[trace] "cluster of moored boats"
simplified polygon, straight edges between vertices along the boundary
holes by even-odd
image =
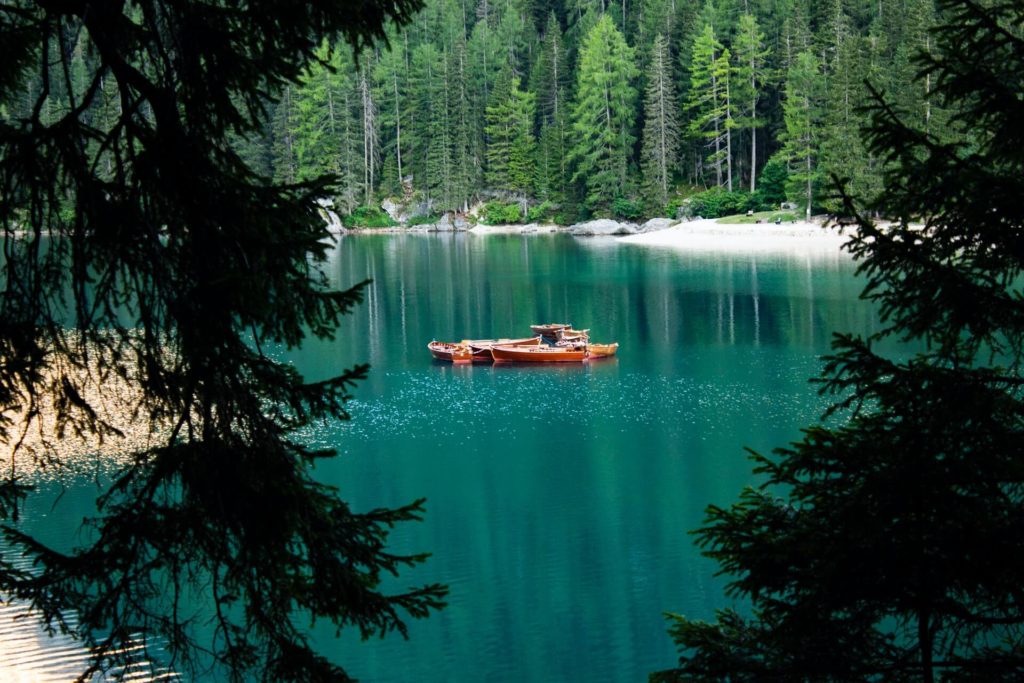
[[[489,362],[581,362],[593,359],[614,356],[619,343],[599,344],[590,341],[589,330],[574,330],[570,324],[551,323],[530,326],[534,336],[516,339],[509,338],[493,339],[463,340],[459,342],[448,342],[432,341],[427,346],[434,358],[455,363]]]

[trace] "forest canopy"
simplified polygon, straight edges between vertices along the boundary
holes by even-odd
[[[703,191],[716,200],[700,203],[701,212],[777,209],[787,199],[812,213],[841,211],[841,203],[829,195],[826,178],[839,173],[859,195],[878,193],[884,164],[861,140],[868,80],[918,126],[939,136],[956,135],[929,79],[917,79],[912,55],[937,49],[927,30],[942,18],[933,0],[781,3],[731,0],[644,0],[624,2],[514,0],[466,2],[430,0],[410,25],[389,32],[389,42],[363,54],[357,63],[340,50],[329,54],[329,66],[314,65],[274,106],[264,133],[238,146],[253,167],[280,180],[293,181],[331,170],[343,179],[337,201],[344,213],[391,196],[423,204],[426,215],[465,210],[477,202],[494,199],[520,203],[520,219],[527,220],[526,207],[545,204],[544,218],[568,224],[591,215],[674,216],[688,197]],[[787,173],[761,189],[764,174],[777,176],[781,168]]]

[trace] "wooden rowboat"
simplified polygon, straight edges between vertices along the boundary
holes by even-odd
[[[515,339],[466,340],[464,340],[460,343],[469,347],[473,353],[473,362],[491,362],[493,358],[491,350],[495,345],[514,346],[539,346],[542,342],[542,338],[539,336],[527,338]]]
[[[589,329],[577,330],[570,328],[564,328],[556,331],[555,336],[556,340],[561,341],[575,342],[576,341],[585,341],[589,340]]]
[[[433,341],[428,344],[428,348],[435,359],[457,363],[465,363],[472,362],[473,358],[473,352],[471,348],[462,344],[457,344],[437,341]]]
[[[555,338],[558,330],[571,328],[571,324],[552,323],[548,324],[531,325],[530,327],[532,332],[539,335],[550,338]]]
[[[496,345],[490,349],[495,362],[581,362],[587,359],[587,354],[586,348],[537,346],[518,346]]]
[[[614,356],[617,351],[619,345],[616,341],[615,343],[605,344],[600,344],[592,343],[587,345],[587,349],[591,358],[609,357]]]

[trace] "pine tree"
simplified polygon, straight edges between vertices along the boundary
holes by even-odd
[[[853,33],[848,17],[843,14],[833,22],[833,34],[835,38],[834,54],[827,83],[827,105],[824,116],[824,126],[821,137],[821,177],[828,179],[835,177],[843,179],[849,191],[864,199],[875,195],[881,190],[880,181],[881,175],[877,162],[864,144],[861,131],[868,121],[860,111],[868,102],[868,92],[864,85],[866,74],[866,63],[864,41]],[[834,212],[842,209],[841,201],[835,197],[823,199],[822,206]]]
[[[362,140],[363,144],[363,177],[364,201],[367,206],[372,205],[380,154],[379,153],[377,119],[377,107],[365,64],[360,70],[358,76],[358,83],[361,105]]]
[[[508,167],[514,132],[514,119],[511,106],[513,83],[512,67],[506,63],[499,74],[490,93],[485,116],[485,179],[490,189],[507,190],[510,184]]]
[[[622,196],[626,186],[629,159],[634,141],[633,130],[636,114],[635,107],[636,91],[632,83],[638,74],[633,53],[608,15],[602,15],[585,39],[580,52],[576,99],[573,109],[573,132],[577,142],[570,150],[569,159],[574,168],[573,182],[582,181],[586,188],[586,203],[593,211],[608,212],[615,197]]]
[[[438,111],[444,104],[436,99],[437,95],[441,90],[440,77],[442,58],[436,47],[430,43],[424,43],[413,48],[411,58],[411,74],[410,81],[413,85],[411,96],[413,102],[412,117],[409,123],[409,147],[413,150],[412,157],[408,166],[414,177],[414,183],[417,188],[426,189],[428,181],[432,183],[428,169],[428,152],[436,126],[436,120],[440,115]],[[435,149],[435,162],[437,157]]]
[[[659,34],[655,39],[647,77],[647,89],[644,108],[645,120],[641,158],[643,174],[649,202],[660,210],[667,206],[669,185],[678,160],[680,133],[677,110],[679,105],[676,100],[668,47],[665,37]]]
[[[294,86],[286,86],[279,100],[274,104],[272,126],[274,131],[273,156],[274,179],[283,182],[295,182],[298,177],[298,162],[295,143],[298,126],[298,119],[295,105],[293,101],[294,93]]]
[[[714,170],[716,186],[725,186],[732,191],[732,171],[731,132],[736,124],[732,116],[730,89],[730,54],[717,39],[713,27],[708,23],[694,42],[692,51],[690,97],[687,107],[692,116],[689,127],[690,135],[701,143],[709,152],[705,159],[708,165]]]
[[[428,205],[432,207],[438,206],[444,210],[454,205],[455,169],[454,169],[452,132],[454,128],[451,116],[451,85],[448,71],[449,63],[442,57],[439,64],[439,70],[432,82],[433,87],[429,94],[432,102],[428,132],[428,141],[426,153],[425,182],[421,185],[426,191]]]
[[[816,186],[820,178],[818,167],[823,118],[824,80],[820,64],[812,52],[805,51],[797,55],[794,64],[789,70],[786,85],[786,97],[784,110],[786,131],[784,137],[783,156],[789,160],[790,181],[794,196],[802,195],[806,219],[810,220]]]
[[[139,648],[158,648],[161,661],[196,679],[218,674],[233,680],[350,681],[342,664],[317,651],[307,628],[311,618],[365,638],[406,632],[406,620],[425,617],[443,605],[444,587],[396,588],[381,581],[423,561],[424,555],[397,553],[387,543],[389,531],[422,515],[422,501],[396,508],[354,509],[312,470],[335,452],[309,444],[308,427],[345,419],[350,390],[367,372],[363,365],[307,379],[281,353],[310,339],[333,340],[343,318],[362,298],[362,284],[339,290],[321,267],[328,257],[330,238],[317,206],[334,192],[332,176],[279,184],[248,169],[231,144],[261,131],[270,97],[279,128],[277,176],[297,180],[298,90],[325,37],[359,49],[383,38],[385,22],[408,23],[419,2],[241,4],[149,1],[57,3],[7,2],[0,13],[0,103],[23,102],[35,74],[54,85],[17,125],[0,121],[0,226],[4,243],[0,277],[0,437],[17,455],[0,480],[5,559],[0,562],[0,594],[26,601],[50,628],[71,629],[84,640],[80,679],[133,677],[127,669]],[[95,506],[71,547],[52,548],[17,519],[25,497],[38,496],[13,462],[62,478],[90,449],[64,457],[65,433],[124,449],[95,481]],[[88,47],[88,63],[63,48],[71,35]],[[23,555],[33,571],[12,571],[6,554]],[[321,106],[307,111],[317,133],[326,129]],[[114,91],[120,102],[97,117],[102,98]],[[124,438],[141,420],[146,439]],[[18,439],[31,430],[40,444]]]
[[[407,149],[409,133],[407,127],[404,133],[406,139],[403,141],[403,128],[411,118],[409,107],[411,100],[410,89],[401,40],[399,36],[392,36],[390,43],[392,48],[382,51],[374,66],[374,78],[377,100],[380,104],[380,117],[381,147],[386,157],[394,166],[395,187],[400,188],[400,183],[405,174],[409,158]]]
[[[1024,266],[1019,241],[1024,224],[1024,140],[1019,93],[1024,91],[1024,10],[1017,4],[987,5],[952,0],[944,3],[948,22],[934,33],[935,52],[917,61],[934,79],[936,101],[960,110],[958,143],[926,134],[920,112],[902,112],[877,96],[871,108],[868,149],[886,160],[885,192],[866,199],[843,197],[846,213],[858,219],[849,244],[867,284],[862,296],[880,306],[882,328],[868,338],[837,334],[820,383],[835,402],[828,415],[840,418],[804,430],[802,440],[769,456],[753,455],[764,484],[746,490],[732,507],[710,507],[697,541],[731,579],[727,590],[744,608],[720,611],[712,624],[674,616],[672,632],[681,652],[679,669],[651,676],[656,681],[1015,681],[1024,678],[1024,606],[1020,599],[1020,568],[1024,559],[1024,330],[1020,274]],[[877,211],[895,220],[883,231],[868,218]]]
[[[544,34],[530,78],[531,89],[535,95],[540,143],[537,149],[537,161],[535,179],[535,189],[539,197],[547,199],[564,196],[567,178],[566,156],[568,125],[568,95],[570,76],[567,52],[563,45],[560,26],[553,11],[548,16]]]
[[[548,17],[542,41],[530,77],[531,88],[535,95],[539,126],[550,125],[561,116],[567,97],[567,92],[571,78],[568,62],[568,57],[562,41],[561,32],[556,16],[552,11]]]
[[[482,165],[475,151],[477,147],[473,101],[468,80],[469,68],[466,41],[463,37],[456,42],[450,57],[451,65],[449,71],[452,76],[452,99],[450,105],[450,117],[453,127],[453,147],[454,181],[453,194],[455,201],[464,210],[468,210],[470,199],[482,178]]]
[[[512,75],[510,67],[506,67],[502,72],[492,93],[492,102],[487,109],[487,149],[486,153],[488,182],[493,189],[508,191],[525,195],[532,189],[535,140],[532,133],[535,107],[533,94],[521,91],[519,77]]]
[[[763,120],[758,118],[758,104],[761,97],[761,91],[767,78],[767,63],[771,53],[765,44],[765,35],[761,30],[755,17],[751,14],[745,13],[740,18],[733,42],[734,70],[733,88],[734,98],[742,115],[737,118],[737,127],[750,129],[750,162],[749,175],[751,192],[756,191],[757,161],[757,131],[763,124]]]

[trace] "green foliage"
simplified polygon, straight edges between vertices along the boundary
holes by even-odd
[[[632,132],[636,114],[635,108],[636,92],[633,82],[638,74],[634,54],[608,15],[602,15],[586,36],[580,52],[576,99],[573,109],[573,131],[576,141],[569,153],[569,160],[574,169],[572,181],[582,183],[586,189],[586,205],[592,210],[607,212],[614,197],[621,195],[627,183],[627,172],[634,139]]]
[[[520,78],[511,75],[510,69],[506,68],[499,77],[487,109],[485,133],[487,137],[487,179],[492,188],[525,194],[532,190],[535,158],[534,153],[535,143],[532,132],[534,116],[534,95],[520,90]]]
[[[23,119],[0,122],[0,225],[5,250],[0,278],[0,440],[13,448],[22,429],[36,433],[39,445],[20,442],[17,459],[25,469],[4,468],[0,487],[6,553],[24,554],[33,572],[0,570],[0,595],[22,599],[54,629],[70,628],[85,638],[93,660],[82,663],[84,681],[102,667],[122,664],[139,646],[160,648],[185,678],[285,681],[349,681],[343,666],[318,653],[305,628],[312,618],[366,638],[406,632],[406,619],[425,617],[443,606],[444,586],[385,588],[381,581],[425,560],[426,555],[397,553],[387,545],[393,527],[422,518],[423,502],[357,512],[311,472],[332,451],[310,449],[307,426],[348,418],[345,403],[368,369],[361,365],[309,382],[280,353],[310,337],[333,339],[344,316],[362,299],[362,283],[333,287],[320,267],[330,239],[317,203],[336,194],[333,177],[300,177],[300,137],[324,129],[320,96],[299,107],[298,89],[326,36],[363,48],[384,37],[385,22],[408,23],[419,1],[252,4],[137,0],[130,3],[6,3],[0,12],[0,99]],[[26,494],[23,471],[45,470],[55,481],[94,455],[91,444],[113,442],[126,452],[104,461],[93,514],[71,548],[52,549],[20,524],[17,508]],[[282,185],[250,170],[231,146],[264,130],[270,96]],[[64,434],[88,436],[89,451],[64,457]],[[140,421],[148,438],[124,439],[124,431]]]
[[[763,89],[769,76],[768,67],[771,51],[766,44],[766,36],[762,31],[756,17],[749,13],[744,13],[739,20],[733,46],[734,61],[735,67],[732,81],[734,101],[738,103],[737,110],[743,114],[736,117],[737,128],[749,129],[751,140],[750,145],[751,157],[749,171],[751,193],[756,190],[757,152],[757,130],[765,124],[763,119],[758,118],[758,104],[761,98]]]
[[[765,164],[762,170],[758,192],[761,197],[760,203],[768,208],[777,207],[786,200],[786,188],[789,182],[789,176],[786,162],[778,157],[774,157]]]
[[[342,222],[345,227],[350,229],[359,228],[376,228],[393,227],[399,225],[388,214],[379,207],[375,206],[360,206],[355,208],[352,212],[342,217]]]
[[[640,201],[618,197],[614,201],[612,207],[612,212],[614,216],[632,220],[640,219],[643,215],[643,203]]]
[[[709,152],[704,158],[705,163],[714,169],[716,186],[726,185],[728,190],[732,191],[731,131],[736,124],[733,118],[730,91],[730,78],[732,71],[729,52],[718,40],[711,24],[707,24],[693,43],[690,67],[690,96],[686,106],[692,117],[689,127],[689,134]]]
[[[761,210],[749,215],[745,213],[726,216],[718,219],[717,223],[728,224],[754,224],[761,223],[765,224],[786,223],[790,223],[803,220],[803,217],[791,211],[781,211]]]
[[[247,160],[264,169],[273,154],[278,178],[303,178],[329,163],[343,177],[337,203],[347,209],[366,202],[367,158],[383,160],[374,191],[395,192],[397,178],[408,178],[439,209],[464,211],[485,187],[514,193],[526,199],[583,202],[591,213],[610,215],[613,200],[638,188],[652,213],[667,205],[673,177],[693,185],[755,188],[763,161],[786,147],[792,169],[791,197],[806,205],[809,185],[813,204],[836,210],[838,201],[820,192],[823,180],[835,172],[848,179],[852,190],[880,193],[883,164],[860,142],[866,79],[890,93],[895,103],[934,135],[948,136],[950,114],[933,95],[937,84],[913,81],[915,51],[934,50],[927,28],[938,17],[933,0],[880,0],[876,3],[696,3],[645,0],[624,6],[581,0],[565,5],[481,2],[461,5],[451,0],[432,0],[410,29],[389,32],[390,49],[379,49],[370,60],[375,126],[367,126],[360,74],[351,60],[331,57],[336,73],[323,69],[275,107],[268,140],[236,140],[235,145]],[[795,143],[794,82],[801,52],[816,56],[819,72],[812,139]],[[629,60],[615,55],[614,42],[588,51],[586,43],[603,19],[629,49]],[[325,138],[325,112],[334,104],[336,132]],[[634,92],[613,95],[606,89],[626,85]],[[322,84],[332,80],[348,84],[325,92]],[[634,71],[622,79],[621,66]],[[363,153],[368,139],[374,153]],[[645,97],[639,110],[636,94]]]
[[[878,304],[882,328],[866,339],[838,333],[819,383],[834,402],[824,418],[839,418],[805,430],[801,440],[770,455],[752,455],[762,486],[747,489],[732,507],[710,506],[697,542],[729,578],[730,596],[750,606],[746,614],[724,610],[709,624],[673,615],[671,633],[682,653],[678,668],[652,677],[661,681],[790,680],[1012,681],[1024,677],[1024,604],[1018,598],[1024,550],[1024,325],[1020,274],[1024,260],[1017,246],[1024,223],[1024,134],[1019,93],[1024,91],[1024,11],[1019,4],[996,5],[952,0],[942,3],[946,24],[934,31],[935,51],[918,56],[918,65],[943,107],[960,113],[950,121],[960,141],[951,142],[925,132],[919,116],[901,113],[876,92],[865,147],[886,163],[885,192],[854,198],[838,187],[845,215],[857,216],[857,229],[849,244],[867,284],[862,296]],[[876,212],[896,219],[883,231],[869,217]],[[897,341],[914,343],[917,353],[891,343]]]
[[[519,203],[506,203],[498,201],[489,201],[484,206],[481,215],[481,221],[486,224],[491,225],[514,224],[522,222],[522,211]]]
[[[823,117],[824,91],[825,82],[820,63],[812,52],[806,51],[797,55],[796,60],[789,70],[784,111],[786,131],[783,137],[784,145],[781,153],[789,162],[789,182],[786,195],[804,205],[805,215],[809,220],[821,177],[819,164]]]
[[[647,79],[648,83],[644,110],[646,118],[641,156],[646,184],[645,193],[650,204],[656,206],[664,206],[668,200],[669,187],[672,176],[678,165],[678,154],[680,142],[680,126],[677,112],[678,108],[668,46],[663,36],[659,34],[654,40]]]
[[[406,225],[410,227],[415,227],[421,225],[430,225],[438,223],[443,218],[439,215],[433,214],[432,215],[418,216],[414,216],[409,218]]]
[[[689,197],[687,202],[683,204],[687,217],[715,218],[740,213],[744,213],[748,210],[760,209],[757,195],[745,192],[730,192],[722,188],[713,188]]]
[[[560,207],[556,204],[548,200],[546,200],[540,204],[529,207],[527,211],[527,219],[529,223],[540,222],[551,222],[556,213]]]

